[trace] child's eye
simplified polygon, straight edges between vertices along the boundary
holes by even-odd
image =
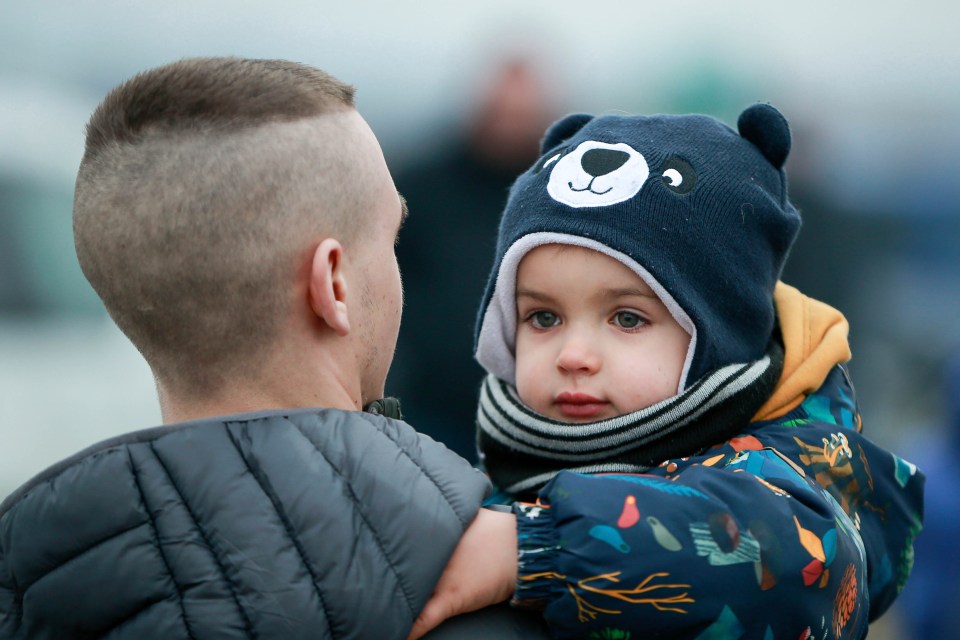
[[[614,317],[614,324],[621,328],[628,329],[634,329],[646,323],[646,320],[636,312],[628,311],[618,311]]]
[[[559,324],[559,317],[551,311],[538,311],[531,314],[529,318],[534,327],[539,328],[549,328]]]

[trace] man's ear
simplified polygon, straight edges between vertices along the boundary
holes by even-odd
[[[343,272],[343,248],[337,239],[327,238],[320,243],[314,251],[310,275],[309,289],[308,289],[311,308],[315,314],[340,336],[346,336],[350,330],[346,301],[347,287]]]

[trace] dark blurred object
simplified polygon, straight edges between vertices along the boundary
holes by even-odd
[[[960,632],[960,558],[956,547],[960,539],[960,511],[958,497],[960,490],[960,368],[960,350],[954,352],[946,367],[943,386],[946,412],[944,423],[937,428],[920,431],[905,452],[906,458],[917,465],[926,475],[924,528],[915,541],[915,562],[913,572],[897,602],[898,613],[911,638],[922,639],[937,639],[956,638]]]
[[[22,248],[18,242],[16,207],[16,184],[0,178],[0,316],[21,316],[28,315],[35,311],[37,303],[24,266],[24,259],[21,254]]]
[[[441,441],[469,460],[476,461],[475,415],[482,370],[472,359],[472,346],[475,317],[493,256],[498,223],[510,183],[537,158],[540,137],[557,114],[532,62],[520,59],[507,61],[494,76],[463,131],[435,152],[395,172],[395,185],[408,202],[410,216],[401,235],[397,253],[404,281],[405,305],[397,353],[387,385],[388,392],[400,398],[406,420],[417,429]]]
[[[104,313],[103,307],[81,272],[74,249],[70,219],[73,193],[54,181],[35,180],[4,173],[0,167],[0,319],[29,322],[66,316],[79,317],[101,317]]]

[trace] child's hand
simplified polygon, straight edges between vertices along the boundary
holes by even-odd
[[[478,515],[465,532],[438,582],[434,592],[415,622],[407,640],[415,640],[441,624],[445,620],[456,615],[473,611],[507,600],[513,594],[517,577],[517,555],[516,522],[514,514],[481,509]]]

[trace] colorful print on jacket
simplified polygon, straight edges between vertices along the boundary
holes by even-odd
[[[514,604],[542,609],[553,634],[559,638],[683,638],[832,639],[863,638],[869,622],[885,611],[903,586],[912,566],[912,542],[921,527],[923,477],[915,467],[862,437],[859,413],[845,369],[838,365],[831,370],[824,383],[798,406],[780,418],[750,423],[741,435],[696,457],[668,461],[644,474],[591,476],[562,471],[541,491],[537,504],[515,503],[519,540],[519,579]]]

